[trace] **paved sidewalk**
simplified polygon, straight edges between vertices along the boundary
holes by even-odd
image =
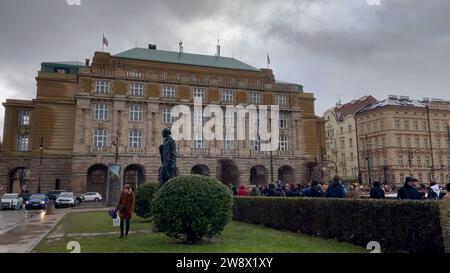
[[[30,253],[36,246],[53,228],[66,214],[72,212],[74,213],[92,211],[101,211],[108,210],[108,208],[93,208],[79,209],[73,210],[75,209],[53,209],[54,214],[50,215],[46,215],[44,211],[32,217],[26,222],[14,226],[0,234],[0,253]]]

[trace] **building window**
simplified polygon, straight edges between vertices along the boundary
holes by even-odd
[[[234,102],[234,91],[232,90],[222,90],[222,102]]]
[[[110,91],[110,83],[109,81],[105,81],[101,80],[103,81],[96,81],[96,87],[95,92],[97,93],[104,94],[108,94]]]
[[[140,105],[131,105],[130,108],[130,121],[142,121],[143,113],[143,107]]]
[[[142,83],[131,83],[130,86],[130,94],[133,96],[142,96],[144,95],[143,90],[144,92],[144,84]]]
[[[414,131],[418,131],[419,130],[418,126],[418,122],[419,121],[415,120],[413,122],[413,129]]]
[[[94,115],[94,119],[97,120],[107,120],[108,118],[108,105],[104,104],[95,104]]]
[[[351,137],[349,140],[349,147],[352,148],[353,148],[353,140]]]
[[[415,138],[415,144],[416,148],[420,148],[420,139],[419,138]]]
[[[345,140],[343,139],[341,140],[340,141],[340,147],[341,149],[345,149]]]
[[[385,148],[386,146],[386,139],[384,136],[382,139],[382,147]]]
[[[278,94],[276,96],[276,104],[280,106],[286,106],[287,102],[287,98],[286,95],[282,95]]]
[[[261,149],[261,143],[259,139],[257,140],[251,140],[250,143],[250,149],[254,151],[260,151]]]
[[[224,149],[229,150],[234,149],[235,147],[235,143],[232,136],[225,135],[224,144]]]
[[[165,98],[175,98],[176,96],[176,91],[175,86],[168,85],[164,85],[163,87],[162,85],[162,97]]]
[[[435,123],[435,131],[440,131],[440,124],[439,120],[436,120]]]
[[[348,131],[351,132],[352,132],[352,125],[348,125]]]
[[[400,120],[396,119],[394,123],[394,128],[396,129],[400,129]]]
[[[402,140],[401,136],[397,136],[397,147],[402,147]]]
[[[441,139],[440,138],[436,138],[436,146],[437,148],[441,148]]]
[[[30,117],[31,111],[27,110],[19,110],[18,113],[18,122],[20,126],[29,126],[30,124]]]
[[[202,99],[200,100],[204,101],[206,100],[205,89],[201,88],[194,88],[193,91],[193,99],[195,100],[197,98]]]
[[[170,107],[163,107],[161,108],[162,116],[162,123],[166,124],[170,124],[174,122],[175,120],[175,118],[171,116],[171,112],[172,108]]]
[[[106,147],[107,145],[107,133],[105,129],[95,129],[94,132],[93,143],[94,147]]]
[[[254,104],[260,104],[261,102],[261,94],[258,92],[250,92],[249,97],[249,103]]]
[[[344,128],[342,127],[340,127],[340,134],[343,135],[344,133]]]
[[[354,159],[354,154],[352,151],[350,154],[350,161],[352,161],[353,163]]]
[[[428,138],[424,138],[423,140],[423,144],[424,148],[428,148]]]
[[[416,160],[416,164],[417,166],[421,166],[422,164],[422,160],[421,155],[417,155]]]
[[[386,122],[384,120],[380,120],[380,130],[383,131],[385,126],[384,123]]]
[[[398,166],[403,166],[403,155],[398,155],[398,162],[397,160]]]
[[[427,123],[424,119],[422,122],[422,131],[427,131],[428,130],[427,125]]]
[[[194,138],[194,145],[195,149],[204,149],[206,145],[205,145],[206,143],[204,139],[203,140],[203,136],[201,132],[200,134],[196,134]]]
[[[134,129],[129,132],[129,147],[142,147],[142,133],[140,130]]]
[[[410,120],[406,119],[404,121],[404,128],[405,130],[409,130],[410,129],[409,125],[409,121]]]
[[[280,129],[287,129],[288,127],[288,114],[286,113],[281,113],[279,114],[280,124],[279,122]]]
[[[374,132],[378,132],[379,129],[378,128],[379,124],[378,121],[375,121],[373,126],[374,128]]]
[[[279,150],[282,151],[288,151],[289,147],[288,138],[287,136],[279,136]]]
[[[410,148],[411,146],[411,138],[412,137],[408,136],[406,138],[406,147]]]
[[[29,141],[29,136],[27,135],[19,135],[17,139],[17,141],[16,150],[20,152],[28,151]]]
[[[425,158],[425,163],[426,167],[430,167],[431,165],[430,157],[428,154]]]

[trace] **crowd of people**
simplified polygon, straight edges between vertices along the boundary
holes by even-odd
[[[310,183],[286,184],[280,181],[266,185],[252,185],[248,188],[243,185],[237,186],[233,184],[228,184],[228,189],[233,195],[240,196],[257,196],[280,197],[309,197],[342,198],[358,198],[365,197],[373,199],[385,199],[387,194],[392,194],[396,193],[396,198],[404,200],[421,200],[425,199],[434,200],[445,199],[450,200],[450,194],[444,194],[445,191],[438,186],[434,181],[428,187],[424,184],[419,184],[418,180],[412,177],[406,177],[404,185],[397,191],[394,186],[384,185],[378,181],[374,181],[370,187],[355,185],[351,185],[347,188],[343,183],[339,176],[335,176],[328,184],[323,183],[313,180]],[[450,183],[446,185],[446,192],[450,192]]]

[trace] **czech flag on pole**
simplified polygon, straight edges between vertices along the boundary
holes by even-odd
[[[107,38],[106,39],[105,35],[103,35],[103,45],[107,45],[105,46],[109,47],[109,42]]]

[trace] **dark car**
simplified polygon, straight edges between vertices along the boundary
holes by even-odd
[[[54,191],[49,191],[47,194],[48,199],[52,201],[55,201],[59,196],[62,192],[68,192],[65,190],[52,190]]]
[[[32,194],[27,191],[24,192],[22,192],[19,194],[19,198],[20,197],[22,198],[24,203],[29,200],[29,199],[31,195]]]
[[[34,209],[46,209],[49,201],[48,197],[44,194],[40,193],[36,194],[31,195],[28,201],[26,201],[26,208],[27,210]]]

